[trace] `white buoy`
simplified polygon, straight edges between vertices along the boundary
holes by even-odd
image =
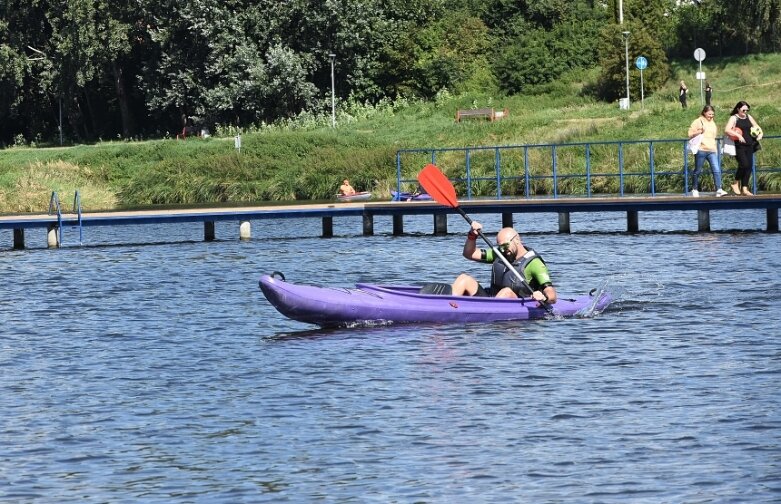
[[[57,248],[60,246],[58,232],[58,228],[55,224],[48,225],[47,240],[47,244],[49,248]]]
[[[243,240],[249,240],[251,237],[251,225],[249,221],[243,221],[240,225],[240,239]]]

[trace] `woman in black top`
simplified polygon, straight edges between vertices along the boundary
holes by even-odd
[[[731,186],[733,193],[753,196],[748,187],[753,168],[755,148],[763,135],[761,129],[753,117],[749,115],[750,105],[744,101],[739,101],[733,109],[725,129],[725,133],[729,134],[737,128],[735,144],[736,158],[738,165],[735,176],[735,181]],[[751,131],[752,127],[758,128],[757,136],[752,136]]]

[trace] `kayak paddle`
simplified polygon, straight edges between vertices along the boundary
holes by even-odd
[[[447,177],[433,164],[428,163],[421,171],[418,175],[418,181],[430,196],[440,204],[457,210],[464,219],[471,225],[473,221],[458,204],[454,187]],[[516,276],[531,293],[533,290],[523,276],[518,271],[490,241],[482,232],[482,230],[478,230],[477,233],[480,237],[494,252],[499,258]],[[554,314],[552,307],[547,302],[540,302],[543,308],[550,314]]]

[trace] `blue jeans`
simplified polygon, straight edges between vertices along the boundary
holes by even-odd
[[[695,156],[695,168],[693,174],[693,182],[692,189],[699,190],[699,179],[705,160],[707,159],[713,173],[715,190],[721,189],[721,174],[718,156],[717,152],[699,150]]]

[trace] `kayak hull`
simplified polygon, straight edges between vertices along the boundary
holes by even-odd
[[[540,307],[536,301],[529,299],[503,299],[480,297],[420,294],[420,286],[388,286],[358,283],[355,288],[328,287],[294,284],[270,275],[260,277],[259,286],[267,300],[282,314],[291,319],[324,327],[343,326],[358,323],[456,323],[543,319],[549,316],[544,308]],[[587,310],[591,312],[602,312],[612,300],[608,293],[600,293],[598,297],[587,295],[578,296],[570,299],[560,299],[552,306],[556,317],[574,317]]]
[[[403,192],[391,191],[392,201],[431,201],[432,199],[431,195],[424,193],[417,193]]]
[[[343,202],[349,202],[364,201],[369,200],[372,196],[372,192],[358,192],[351,195],[347,195],[337,194],[337,200]]]

